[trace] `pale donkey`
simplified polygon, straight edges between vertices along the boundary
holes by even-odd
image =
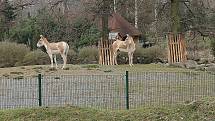
[[[59,67],[57,65],[56,54],[60,54],[63,59],[63,65],[62,69],[64,69],[66,67],[67,59],[67,55],[69,50],[69,46],[66,42],[60,41],[62,42],[50,43],[49,43],[47,39],[42,35],[40,35],[40,38],[37,44],[37,47],[42,47],[43,45],[46,49],[46,53],[47,52],[50,58],[51,62],[51,68],[53,68],[53,58],[54,56],[54,60],[56,69]]]
[[[113,55],[113,62],[115,66],[115,64],[118,65],[117,60],[117,52],[118,50],[123,52],[127,52],[128,54],[129,61],[129,65],[132,66],[133,64],[133,56],[134,52],[136,49],[135,44],[133,39],[130,35],[126,34],[126,36],[125,41],[122,41],[122,37],[118,35],[116,37],[116,41],[114,41],[112,45]]]

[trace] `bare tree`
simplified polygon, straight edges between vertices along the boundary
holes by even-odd
[[[114,12],[116,12],[116,7],[117,9],[116,4],[116,0],[114,0]]]
[[[135,27],[138,28],[138,5],[137,0],[135,0]]]

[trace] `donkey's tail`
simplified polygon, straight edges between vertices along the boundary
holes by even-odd
[[[67,55],[69,50],[69,46],[66,42],[66,47],[64,53],[67,57]]]

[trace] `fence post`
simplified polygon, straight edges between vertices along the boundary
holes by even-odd
[[[126,81],[125,79],[126,83],[126,109],[129,110],[129,82],[128,75],[128,71],[126,71],[126,76],[125,74]]]
[[[41,83],[42,79],[42,75],[40,74],[38,74],[38,90],[39,96],[38,100],[39,102],[39,106],[42,106],[42,87]]]

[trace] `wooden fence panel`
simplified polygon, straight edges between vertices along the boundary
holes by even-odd
[[[113,56],[112,49],[112,44],[113,40],[103,40],[99,41],[98,47],[99,45],[98,49],[99,47],[99,64],[104,65],[113,65],[113,61],[112,54]]]
[[[183,34],[179,34],[175,35],[171,33],[169,34],[168,35],[168,60],[169,64],[172,64],[178,62],[185,62],[187,60],[186,55],[186,48],[185,43],[184,36]]]

